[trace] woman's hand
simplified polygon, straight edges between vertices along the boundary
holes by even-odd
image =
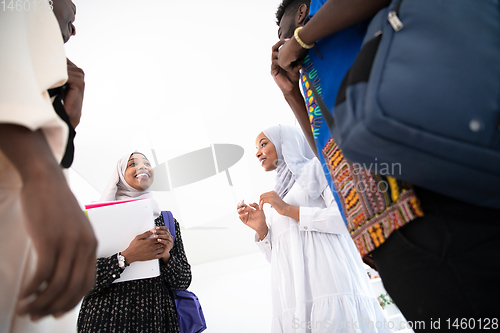
[[[295,38],[292,38],[283,44],[279,50],[278,55],[278,65],[283,69],[292,75],[300,70],[301,64],[303,60],[306,56],[309,50],[302,48]]]
[[[290,95],[294,90],[299,89],[299,85],[300,73],[297,67],[295,71],[288,72],[281,68],[278,63],[279,48],[285,43],[285,40],[281,40],[272,46],[272,53],[271,74],[273,77],[275,82],[281,90],[284,95]]]
[[[299,219],[299,207],[290,205],[283,201],[283,200],[275,191],[271,191],[265,193],[260,196],[259,206],[261,210],[266,202],[271,205],[280,215],[287,216],[294,219],[298,221]]]
[[[134,262],[139,261],[146,261],[161,258],[165,247],[165,245],[163,242],[159,242],[156,238],[150,238],[151,235],[153,235],[153,231],[149,230],[135,237],[131,242],[127,249],[120,253],[125,257],[126,264],[129,265]]]
[[[237,208],[237,211],[239,215],[240,220],[245,224],[257,232],[261,240],[264,239],[268,232],[268,228],[266,222],[265,214],[264,213],[257,203],[253,203],[249,205],[244,204],[244,205]]]
[[[173,247],[173,244],[174,240],[167,226],[158,226],[153,229],[154,237],[157,241],[164,245],[164,249],[161,258],[165,264],[166,263],[168,262],[170,258],[170,251]]]

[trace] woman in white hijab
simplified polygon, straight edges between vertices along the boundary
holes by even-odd
[[[272,332],[331,332],[335,330],[342,332],[377,332],[392,331],[383,325],[385,320],[377,300],[373,297],[368,278],[360,256],[347,230],[329,187],[319,160],[315,157],[300,129],[292,126],[279,125],[265,130],[257,136],[256,145],[257,151],[256,155],[265,171],[277,171],[275,190],[261,195],[259,204],[255,203],[247,205],[240,201],[238,207],[239,218],[245,224],[256,231],[255,241],[271,264],[273,313]],[[263,206],[267,203],[271,205],[271,209],[264,214]]]
[[[171,289],[184,290],[191,284],[191,270],[184,251],[178,222],[175,221],[176,236],[174,242],[170,233],[164,222],[156,203],[153,199],[156,228],[144,232],[132,239],[128,248],[107,258],[97,258],[96,285],[92,292],[83,299],[78,320],[78,332],[163,332],[176,333],[180,332]],[[127,200],[153,197],[149,189],[154,180],[154,172],[148,159],[141,153],[135,152],[119,160],[115,172],[101,197],[101,201]],[[160,269],[159,277],[113,283],[132,262],[152,260],[159,259]]]

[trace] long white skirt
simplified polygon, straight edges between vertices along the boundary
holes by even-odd
[[[347,233],[343,234],[300,230],[299,224],[296,220],[283,216],[273,210],[267,215],[270,226],[272,249],[271,261],[273,313],[272,332],[314,333],[325,332],[391,332],[381,308],[373,294],[364,264],[351,238]],[[292,191],[286,198],[290,202],[300,205],[305,199],[300,191]],[[313,207],[316,203],[306,201],[307,206]]]

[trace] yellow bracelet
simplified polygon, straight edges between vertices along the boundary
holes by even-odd
[[[310,49],[314,47],[315,43],[311,44],[308,45],[303,42],[298,35],[298,32],[304,27],[299,27],[295,29],[294,33],[294,37],[301,47],[305,49]]]

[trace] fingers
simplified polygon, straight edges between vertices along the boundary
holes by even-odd
[[[67,67],[71,67],[69,66],[73,67],[77,67],[76,66],[68,57],[67,59]]]
[[[80,260],[73,260],[71,272],[65,274],[71,277],[70,278],[66,288],[66,291],[62,297],[57,298],[51,306],[52,310],[51,312],[46,314],[54,313],[55,317],[58,317],[70,310],[78,304],[83,296],[87,294],[94,286],[95,282],[95,272],[96,268],[95,251],[97,243],[87,237],[82,236],[80,239],[80,243],[76,252],[76,257]]]
[[[164,246],[161,252],[162,256],[165,251],[169,251],[173,248],[174,242],[173,237],[170,235],[164,235],[166,236],[157,238],[157,241],[162,244],[164,245]]]
[[[78,67],[67,58],[68,83],[69,85],[77,83],[80,89],[83,90],[85,83],[84,79],[85,75],[84,71],[80,68]]]
[[[277,66],[279,64],[277,63],[279,52],[279,48],[286,42],[283,40],[281,40],[272,46],[271,59],[273,66]]]
[[[256,203],[252,203],[248,204],[244,204],[246,205],[237,209],[238,214],[242,214],[250,212],[253,209],[259,209],[259,205]]]
[[[292,65],[289,71],[287,72],[297,72],[301,70],[301,63],[297,61],[297,62],[292,63],[291,65]]]
[[[67,59],[67,68],[68,78],[67,83],[68,89],[64,97],[64,104],[66,112],[68,114],[71,123],[74,128],[76,128],[80,122],[83,101],[85,88],[85,74],[83,70]]]
[[[153,237],[159,241],[165,241],[172,242],[173,240],[173,236],[169,234],[165,233],[161,233],[163,234],[157,234]]]
[[[144,233],[137,236],[136,235],[136,239],[140,240],[141,239],[145,239],[150,237],[153,233],[151,230],[149,230],[145,232]]]
[[[267,196],[268,198],[268,193],[270,192],[265,192],[267,193],[264,193],[260,196],[259,201],[259,208],[262,209],[263,209],[263,205],[268,202],[266,200]]]
[[[277,52],[282,45],[287,41],[284,40],[280,40],[272,46],[272,52]]]
[[[263,205],[266,203],[268,203],[272,205],[278,195],[277,194],[275,191],[271,191],[269,192],[264,193],[260,196],[259,205],[260,209],[263,209]]]
[[[280,46],[285,42],[280,40],[279,42],[274,45],[273,45],[272,49],[271,60],[271,72],[273,75],[273,76],[277,74],[279,71],[278,59],[279,51],[278,52]]]
[[[159,226],[154,229],[155,234],[154,237],[159,242],[160,242],[166,246],[172,247],[173,245],[174,240],[168,228],[168,227],[163,226]]]
[[[156,238],[152,238],[152,239],[141,240],[146,244],[144,244],[145,246],[143,251],[143,255],[144,257],[139,261],[145,261],[153,259],[159,259],[165,248],[165,243],[161,242],[159,242]]]
[[[44,289],[36,292],[36,297],[30,302],[25,302],[20,306],[18,310],[20,314],[30,314],[33,320],[37,320],[44,316],[52,314],[59,316],[72,309],[81,299],[94,286],[95,274],[95,252],[97,244],[92,229],[88,226],[81,231],[83,232],[66,233],[64,240],[58,250],[58,255],[54,256],[55,260],[54,273],[48,278]],[[46,260],[42,259],[46,256],[39,257],[37,268],[37,272],[40,267],[44,267]],[[88,223],[85,219],[83,222]]]
[[[171,234],[169,228],[165,226],[156,226],[155,229],[151,229],[152,233],[157,234]]]
[[[48,255],[41,257],[39,256],[36,270],[30,282],[21,290],[19,298],[20,300],[17,311],[19,315],[24,315],[33,311],[33,301],[36,300],[40,292],[47,288],[46,282],[52,275],[57,259],[55,252],[53,249],[46,248],[41,250]],[[28,300],[29,297],[32,300]]]
[[[56,258],[56,264],[52,276],[47,279],[46,287],[41,291],[39,290],[38,296],[32,301],[24,305],[20,310],[21,313],[29,313],[32,319],[36,320],[46,315],[54,313],[54,309],[53,305],[58,299],[66,297],[65,291],[67,291],[68,277],[68,272],[72,272],[73,258],[75,258],[76,248],[73,246],[67,246],[67,240],[65,239],[61,247],[65,249],[65,251],[58,250]],[[44,263],[39,262],[36,269]]]
[[[250,204],[250,206],[245,204],[245,206],[238,208],[237,213],[238,211],[239,217],[239,219],[245,224],[247,224],[250,216],[249,215],[252,210],[251,206],[256,204]]]
[[[256,203],[253,203],[249,204],[249,205],[256,210],[261,210],[260,206]]]

